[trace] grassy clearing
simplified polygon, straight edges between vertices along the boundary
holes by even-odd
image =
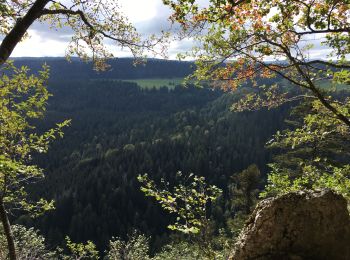
[[[180,85],[183,81],[183,78],[153,78],[149,79],[132,79],[128,80],[128,79],[122,81],[131,82],[133,82],[137,84],[142,88],[148,88],[146,89],[154,88],[158,89],[165,86],[166,87],[170,88],[168,89],[173,89],[176,85]]]
[[[333,83],[329,80],[321,80],[323,81],[318,81],[316,85],[320,88],[326,90],[331,90],[335,91],[348,90],[349,92],[350,88],[350,85],[342,84],[331,84]],[[291,86],[291,83],[284,79],[281,81],[282,85],[287,86]]]
[[[334,84],[332,85],[331,81],[327,80],[324,80],[319,83],[319,86],[324,89],[330,89],[338,91],[345,90],[350,90],[350,86],[345,84]]]

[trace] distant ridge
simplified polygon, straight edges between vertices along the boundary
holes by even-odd
[[[132,58],[121,58],[111,59],[107,62],[110,66],[109,70],[102,72],[93,71],[93,66],[91,62],[86,63],[77,58],[72,58],[70,63],[63,57],[42,57],[38,58],[30,57],[21,57],[19,58],[13,58],[15,65],[20,66],[24,65],[29,67],[34,72],[38,71],[45,62],[50,66],[50,80],[59,80],[100,79],[129,79],[152,78],[175,78],[184,77],[193,72],[194,68],[194,63],[192,62],[157,59],[148,59],[145,65],[143,64],[135,66]]]

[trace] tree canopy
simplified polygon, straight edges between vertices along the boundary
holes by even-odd
[[[257,77],[268,78],[277,76],[298,87],[305,91],[301,97],[316,98],[343,123],[350,127],[350,118],[334,106],[331,102],[332,98],[322,89],[322,83],[330,81],[334,83],[348,84],[350,64],[346,58],[350,51],[349,45],[350,39],[350,25],[349,21],[350,9],[349,2],[345,0],[340,1],[322,0],[308,0],[304,1],[294,0],[211,0],[204,4],[200,1],[190,0],[180,0],[176,1],[162,0],[165,4],[171,6],[174,12],[171,18],[182,26],[182,36],[193,37],[198,44],[189,55],[193,55],[197,60],[198,69],[194,75],[198,80],[209,80],[223,88],[232,90],[247,82],[254,82]],[[313,55],[320,47],[325,54],[321,59]],[[276,105],[271,97],[270,102],[266,102],[267,106]],[[291,99],[290,95],[279,95],[285,100]]]

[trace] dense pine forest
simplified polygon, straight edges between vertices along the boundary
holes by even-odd
[[[234,93],[227,93],[206,87],[182,86],[145,89],[131,82],[108,78],[101,80],[71,78],[60,69],[60,60],[51,63],[52,70],[61,71],[61,80],[52,79],[49,90],[53,95],[50,99],[45,119],[38,122],[41,130],[46,130],[56,123],[68,119],[72,120],[71,126],[65,130],[65,135],[63,139],[53,144],[48,154],[35,156],[35,162],[44,169],[46,178],[31,187],[31,195],[55,200],[55,210],[49,212],[40,218],[33,220],[25,216],[19,217],[16,222],[38,228],[52,246],[64,244],[64,239],[67,235],[74,241],[81,242],[92,240],[103,253],[112,237],[126,238],[134,229],[151,237],[152,250],[158,251],[169,239],[170,231],[166,228],[173,220],[174,216],[165,213],[153,199],[146,198],[140,190],[140,184],[137,180],[138,175],[148,173],[151,178],[157,181],[163,178],[172,184],[176,183],[175,176],[177,171],[205,176],[209,184],[214,184],[224,191],[221,200],[212,210],[211,214],[221,228],[225,228],[225,220],[235,217],[230,206],[229,186],[235,181],[230,177],[256,163],[261,173],[261,181],[258,187],[263,188],[265,177],[268,170],[267,163],[271,162],[273,152],[264,147],[276,131],[285,127],[284,120],[289,114],[289,105],[270,110],[264,109],[253,112],[235,113],[229,110],[232,105],[246,90]],[[161,61],[151,62],[147,64],[147,71],[157,71],[158,76],[170,77],[167,70],[174,63],[162,61],[165,72],[159,71],[157,64]],[[175,63],[181,70],[189,72],[187,63]],[[138,78],[137,66],[135,75],[125,74],[129,78]],[[179,71],[174,71],[174,76],[179,77]],[[153,74],[149,72],[148,77],[153,78]],[[42,60],[31,60],[38,63]]]

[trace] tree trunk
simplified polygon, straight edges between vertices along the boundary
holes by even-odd
[[[10,224],[5,207],[2,198],[0,201],[0,217],[4,230],[5,235],[7,240],[8,245],[9,257],[10,260],[17,260],[16,249],[15,250],[14,238],[12,233]]]

